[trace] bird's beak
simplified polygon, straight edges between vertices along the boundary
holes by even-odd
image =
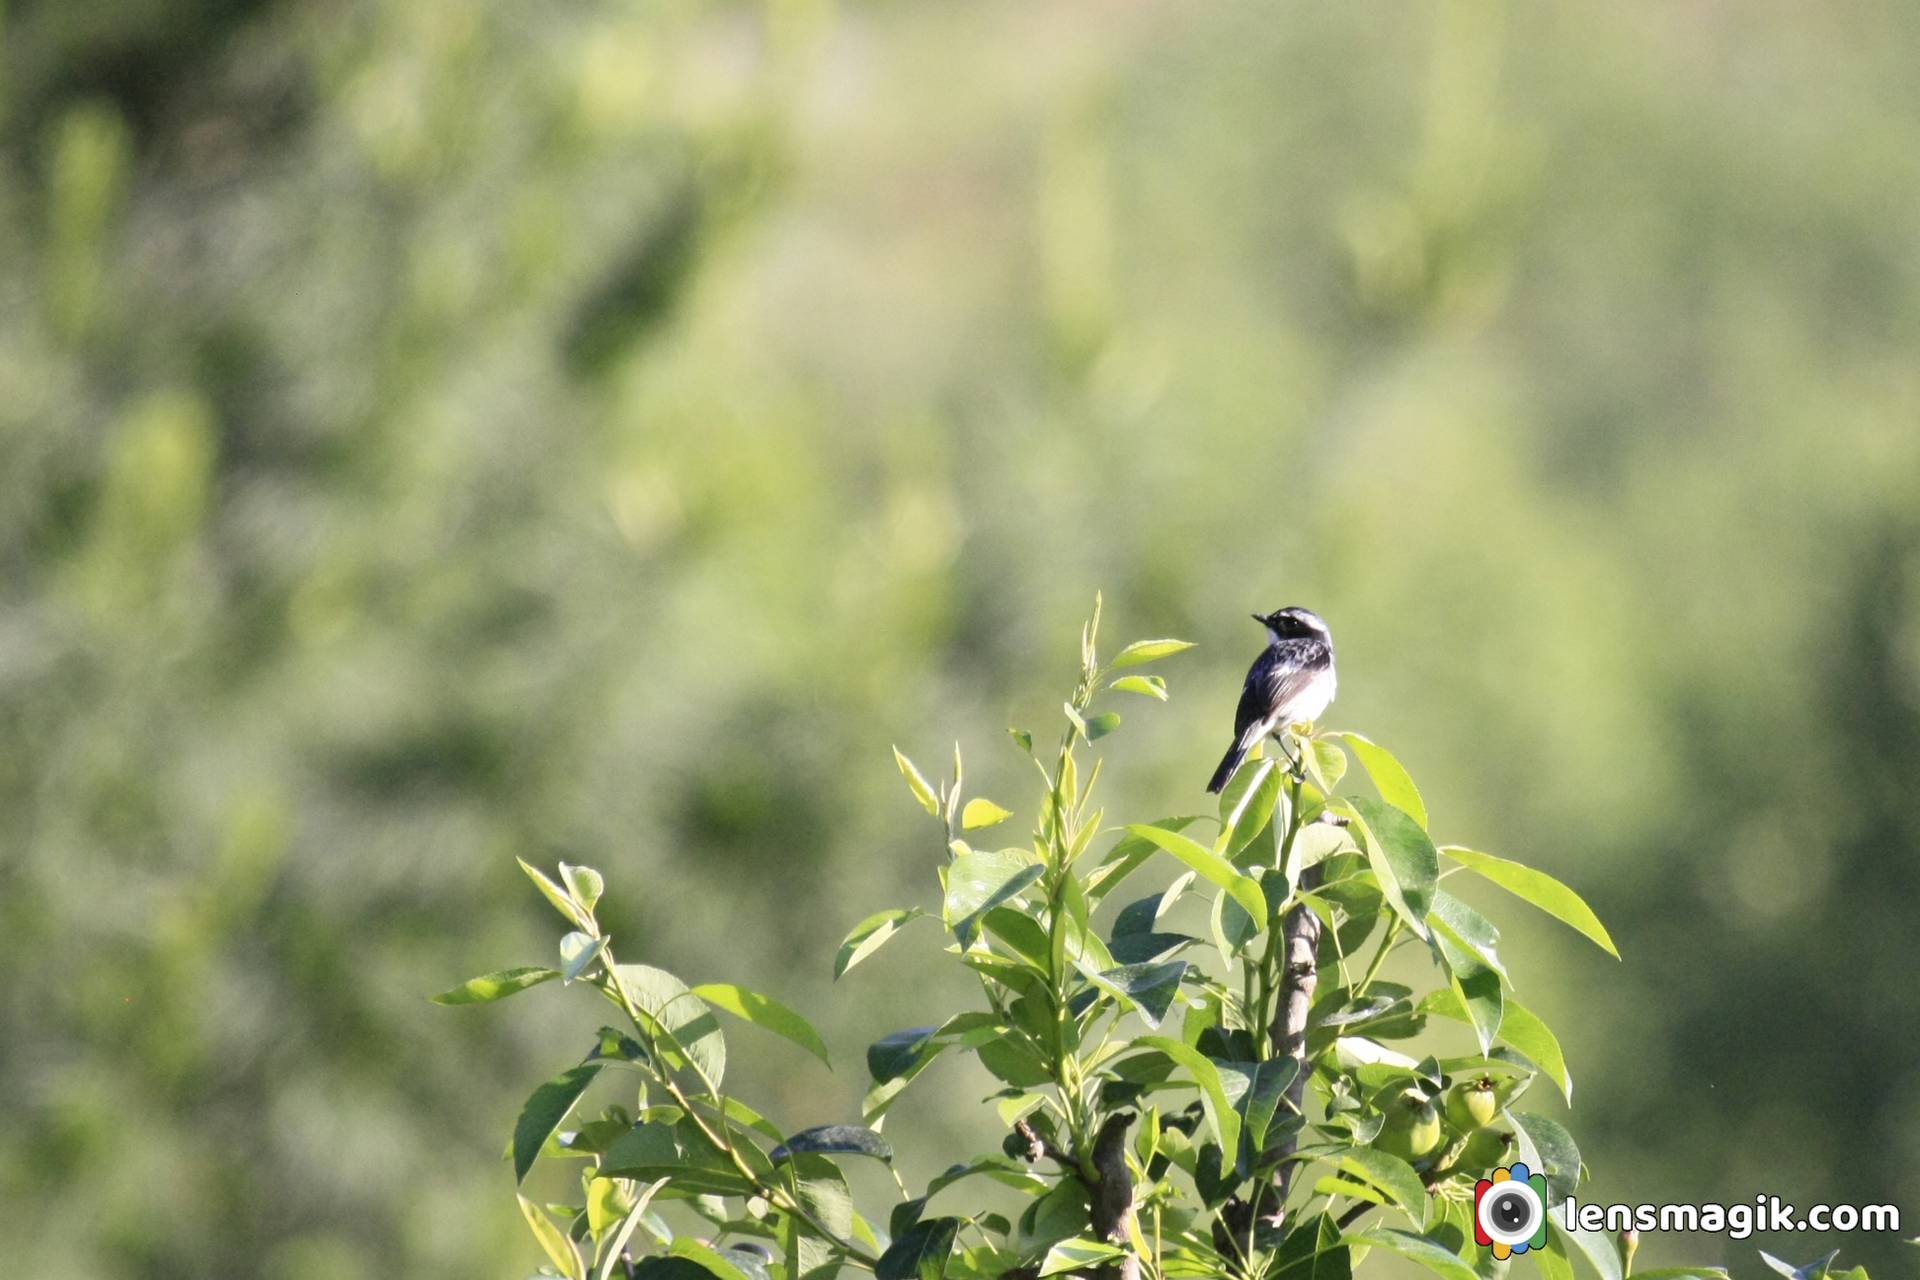
[[[1270,625],[1266,617],[1256,613],[1250,615],[1254,621],[1261,623],[1264,625]]]

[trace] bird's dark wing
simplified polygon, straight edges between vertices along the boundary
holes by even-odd
[[[1323,645],[1313,640],[1290,640],[1269,646],[1250,668],[1235,716],[1235,740],[1245,747],[1266,731],[1263,727],[1277,712],[1294,702],[1310,683],[1324,671],[1327,659]]]

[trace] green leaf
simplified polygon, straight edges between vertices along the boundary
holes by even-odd
[[[451,1006],[488,1003],[558,978],[560,972],[546,967],[522,967],[498,971],[470,979],[456,987],[430,998],[433,1003],[444,1006]]]
[[[1348,765],[1347,756],[1336,743],[1315,739],[1309,742],[1310,756],[1309,762],[1323,790],[1330,793],[1344,778]]]
[[[517,864],[555,908],[578,929],[590,931],[590,920],[571,899],[566,890],[523,859],[516,858]]]
[[[1238,1150],[1240,1127],[1239,1116],[1228,1099],[1218,1070],[1212,1061],[1182,1041],[1163,1036],[1141,1036],[1133,1042],[1135,1047],[1160,1051],[1186,1070],[1192,1081],[1199,1087],[1204,1114],[1223,1151],[1230,1153]]]
[[[1281,790],[1281,771],[1276,760],[1262,759],[1238,770],[1221,797],[1220,812],[1225,847],[1218,850],[1231,861],[1264,830],[1273,817]]]
[[[724,1077],[726,1052],[723,1034],[714,1012],[679,979],[664,970],[641,964],[625,963],[614,967],[616,978],[630,999],[678,1044],[688,1058],[717,1090]]]
[[[946,921],[963,947],[971,945],[980,920],[989,910],[1015,897],[1044,873],[1044,866],[1034,861],[1028,850],[1007,849],[998,851],[970,850],[955,858],[948,868],[948,888],[944,903]]]
[[[1433,893],[1428,921],[1458,946],[1474,954],[1485,965],[1505,977],[1507,971],[1497,955],[1497,945],[1500,935],[1498,929],[1479,912],[1443,888],[1437,887]]]
[[[831,1069],[831,1062],[826,1047],[815,1028],[800,1014],[778,1001],[734,984],[705,984],[692,988],[693,994],[712,1005],[746,1021],[788,1039],[806,1050]]]
[[[1168,700],[1168,693],[1166,683],[1161,677],[1153,675],[1132,675],[1114,680],[1108,688],[1115,690],[1134,693],[1154,698],[1163,702]]]
[[[725,1254],[691,1237],[678,1236],[670,1247],[670,1254],[690,1261],[720,1280],[756,1280],[749,1272],[735,1261],[731,1251]],[[765,1280],[763,1269],[759,1280]]]
[[[569,894],[589,914],[597,904],[604,891],[604,879],[598,871],[590,867],[569,864],[561,861],[558,865],[562,880]]]
[[[1236,1160],[1236,1172],[1247,1177],[1267,1147],[1267,1136],[1285,1093],[1298,1071],[1298,1063],[1292,1058],[1283,1057],[1260,1062],[1214,1060],[1226,1096],[1241,1117],[1243,1138]]]
[[[1008,732],[1015,744],[1024,752],[1031,754],[1033,742],[1031,732],[1009,726]]]
[[[584,1261],[575,1245],[551,1219],[541,1207],[524,1196],[517,1196],[520,1208],[533,1234],[543,1251],[561,1273],[576,1280],[584,1280],[586,1273]]]
[[[1429,932],[1426,922],[1438,880],[1438,852],[1424,831],[1404,810],[1364,797],[1354,797],[1349,801],[1362,822],[1365,851],[1388,901],[1417,935],[1427,937]]]
[[[641,1188],[632,1207],[615,1230],[603,1243],[600,1249],[600,1261],[594,1280],[611,1280],[615,1268],[619,1263],[619,1257],[658,1191],[667,1184],[668,1179],[662,1177]]]
[[[1558,1040],[1544,1022],[1508,994],[1506,998],[1498,1036],[1545,1072],[1561,1090],[1570,1105],[1572,1098],[1571,1079]]]
[[[976,798],[967,802],[962,811],[961,820],[963,829],[971,830],[992,826],[1013,815],[1010,811],[989,800],[982,798]]]
[[[1541,1114],[1507,1112],[1515,1124],[1519,1154],[1532,1168],[1545,1176],[1548,1185],[1550,1204],[1556,1205],[1577,1190],[1581,1169],[1581,1157],[1570,1133],[1556,1121]]]
[[[1473,1268],[1450,1250],[1426,1237],[1391,1228],[1376,1228],[1343,1237],[1343,1241],[1350,1245],[1367,1245],[1389,1250],[1423,1266],[1446,1280],[1480,1280]]]
[[[875,1265],[875,1280],[939,1280],[944,1275],[958,1229],[964,1222],[951,1216],[922,1220],[892,1242]]]
[[[1127,834],[1117,841],[1087,880],[1086,891],[1090,901],[1097,904],[1104,896],[1149,860],[1158,847],[1153,842],[1135,835]],[[1192,814],[1164,817],[1152,825],[1161,830],[1178,832],[1200,819]]]
[[[605,945],[605,939],[592,937],[584,933],[576,931],[567,934],[560,941],[559,952],[563,962],[561,972],[563,983],[569,983],[578,978],[600,953]]]
[[[1196,647],[1193,643],[1175,639],[1154,639],[1134,642],[1128,645],[1116,656],[1111,665],[1116,668],[1126,667],[1154,661]]]
[[[1116,712],[1107,711],[1087,718],[1084,725],[1085,736],[1090,741],[1097,740],[1115,731],[1121,725],[1121,716]]]
[[[1427,1191],[1418,1174],[1407,1161],[1370,1147],[1355,1147],[1340,1153],[1338,1162],[1341,1168],[1358,1175],[1383,1191],[1418,1225],[1424,1227],[1427,1218],[1428,1200]]]
[[[1182,978],[1190,967],[1184,960],[1156,964],[1134,964],[1087,975],[1091,981],[1133,1006],[1147,1026],[1157,1029],[1171,1006]]]
[[[1433,939],[1437,955],[1448,974],[1452,991],[1466,1011],[1484,1056],[1489,1050],[1503,1020],[1504,997],[1500,976],[1472,953],[1458,946],[1445,933],[1437,933]]]
[[[835,980],[876,951],[907,923],[926,915],[924,910],[918,907],[909,909],[892,909],[878,912],[864,919],[851,930],[843,941],[836,956],[833,974]]]
[[[1051,1246],[1044,1258],[1038,1274],[1043,1277],[1071,1271],[1085,1270],[1127,1256],[1121,1248],[1104,1242],[1082,1237],[1076,1237],[1060,1241]]]
[[[804,1154],[855,1154],[890,1162],[893,1158],[893,1149],[880,1134],[866,1127],[854,1125],[827,1125],[808,1129],[793,1135],[772,1151],[770,1158],[776,1163]]]
[[[1625,1271],[1618,1247],[1613,1236],[1606,1233],[1581,1230],[1568,1231],[1554,1214],[1548,1214],[1550,1239],[1561,1242],[1564,1253],[1576,1249],[1585,1257],[1601,1280],[1624,1280]]]
[[[1409,814],[1423,830],[1428,826],[1428,814],[1419,792],[1405,769],[1391,752],[1359,734],[1348,732],[1329,735],[1344,740],[1358,759],[1383,801]]]
[[[1567,1246],[1562,1233],[1550,1231],[1546,1245],[1543,1249],[1530,1251],[1529,1256],[1533,1258],[1540,1280],[1575,1280],[1575,1272],[1566,1251]]]
[[[1190,867],[1201,876],[1229,892],[1263,931],[1268,920],[1267,905],[1259,884],[1241,872],[1230,863],[1184,835],[1156,827],[1136,824],[1127,826],[1128,833],[1150,842]]]
[[[929,814],[939,816],[939,804],[936,792],[917,768],[896,746],[893,750],[895,760],[915,799]]]
[[[703,1139],[696,1137],[689,1147],[675,1127],[664,1123],[644,1122],[632,1127],[601,1154],[601,1175],[649,1179],[666,1178],[678,1194],[745,1195],[753,1188],[728,1159],[709,1148]],[[686,1132],[697,1134],[689,1122],[682,1122]]]
[[[1572,927],[1618,960],[1619,954],[1609,934],[1590,907],[1571,889],[1550,875],[1520,863],[1477,851],[1449,846],[1442,850],[1448,857]]]
[[[602,1063],[593,1062],[579,1065],[544,1083],[531,1094],[516,1121],[512,1145],[516,1183],[523,1181],[547,1139],[564,1119],[580,1096],[601,1070]]]

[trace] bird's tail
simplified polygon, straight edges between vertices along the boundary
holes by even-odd
[[[1245,757],[1249,747],[1237,743],[1226,752],[1207,787],[1208,793],[1217,793],[1221,792]]]

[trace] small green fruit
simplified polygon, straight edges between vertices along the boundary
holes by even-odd
[[[1475,1079],[1459,1081],[1449,1090],[1446,1099],[1446,1118],[1455,1130],[1462,1133],[1472,1133],[1490,1123],[1498,1115],[1499,1103],[1493,1080],[1487,1076]]]
[[[1410,1162],[1418,1161],[1433,1153],[1440,1145],[1443,1137],[1439,1112],[1425,1096],[1415,1089],[1409,1089],[1386,1106],[1384,1125],[1372,1145],[1376,1149]]]

